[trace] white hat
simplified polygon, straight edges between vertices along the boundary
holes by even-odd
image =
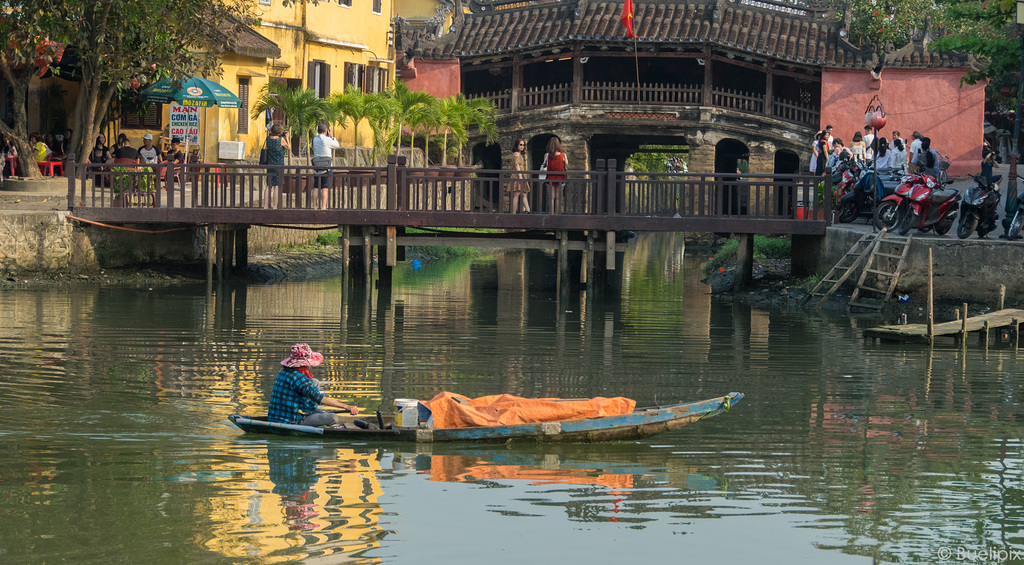
[[[152,140],[153,138],[152,134],[148,133],[146,133],[143,137],[144,140],[149,139],[147,140]]]

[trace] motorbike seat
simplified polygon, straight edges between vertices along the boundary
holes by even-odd
[[[942,188],[944,189],[934,190],[929,197],[929,202],[932,204],[940,204],[952,198],[960,192],[954,188]]]

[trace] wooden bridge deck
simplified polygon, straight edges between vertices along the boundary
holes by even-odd
[[[942,336],[963,337],[965,333],[978,332],[986,332],[993,329],[1010,328],[1015,337],[1020,325],[1024,320],[1024,310],[1016,309],[1004,309],[993,312],[968,317],[964,320],[955,320],[933,325],[933,336]],[[864,336],[889,341],[905,341],[930,342],[927,324],[906,324],[904,325],[890,325],[864,329]]]
[[[654,231],[697,231],[760,234],[824,235],[832,215],[814,195],[819,177],[804,175],[758,175],[653,173],[640,176],[616,170],[614,161],[599,160],[597,171],[568,171],[562,187],[556,189],[536,171],[527,172],[525,182],[530,186],[531,214],[508,213],[514,171],[465,168],[412,168],[404,166],[404,157],[389,156],[388,167],[333,167],[323,174],[306,165],[276,167],[245,165],[203,164],[178,165],[174,172],[138,165],[106,167],[77,163],[68,166],[69,208],[73,216],[97,223],[136,223],[279,225],[413,226],[542,230]],[[548,194],[553,190],[561,191],[561,203],[555,210],[549,209]],[[275,178],[284,190],[272,195],[268,189]],[[326,205],[320,210],[320,182],[325,186]],[[826,177],[825,194],[832,190]]]

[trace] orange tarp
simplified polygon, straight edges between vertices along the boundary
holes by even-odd
[[[455,428],[483,426],[512,425],[563,420],[601,417],[632,413],[636,406],[636,401],[622,397],[565,400],[553,398],[529,399],[506,394],[486,396],[474,399],[449,392],[442,392],[429,401],[421,402],[432,412],[434,428]]]
[[[600,473],[598,469],[545,469],[530,465],[504,465],[471,456],[435,455],[431,457],[430,480],[441,482],[469,482],[487,479],[497,480],[502,479],[521,479],[530,481],[535,485],[554,484],[599,485],[617,489],[633,488],[633,474],[614,474]]]

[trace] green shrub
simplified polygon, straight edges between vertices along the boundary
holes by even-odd
[[[791,241],[784,238],[772,238],[765,236],[755,236],[754,241],[754,254],[755,258],[768,259],[784,259],[791,257]]]
[[[791,256],[791,241],[784,238],[773,238],[765,236],[754,236],[754,259],[785,259]],[[705,275],[717,270],[726,264],[736,259],[739,241],[731,237],[716,253],[713,258],[706,262],[702,269]]]
[[[120,166],[111,167],[112,175],[112,191],[115,196],[125,192],[131,192],[136,191],[144,193],[149,193],[154,191],[154,180],[153,169],[149,167],[141,168],[131,168]]]

